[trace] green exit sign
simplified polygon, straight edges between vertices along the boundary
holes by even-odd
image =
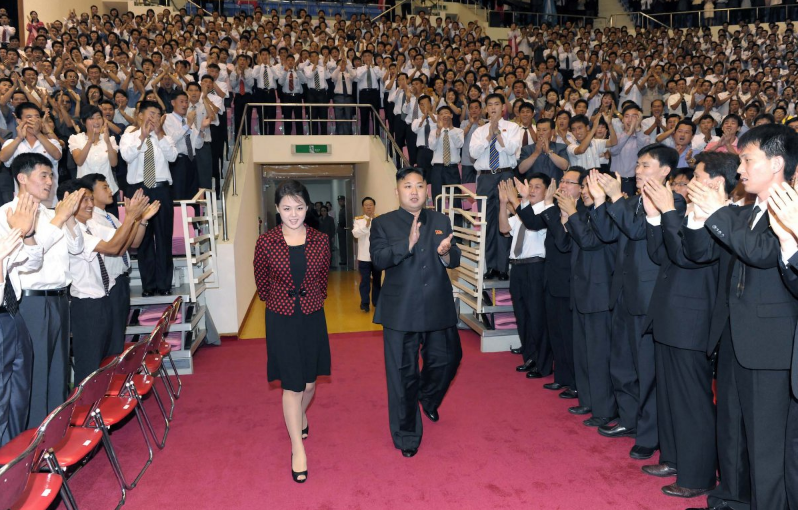
[[[292,147],[292,154],[331,154],[331,145],[327,144],[293,144]]]

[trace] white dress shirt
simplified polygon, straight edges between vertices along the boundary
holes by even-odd
[[[65,288],[72,283],[69,261],[69,255],[82,252],[84,244],[82,234],[79,228],[72,230],[65,224],[61,229],[51,224],[55,216],[54,211],[46,208],[40,203],[35,228],[36,233],[34,237],[38,246],[43,252],[43,259],[39,269],[20,272],[19,281],[22,289],[37,290],[52,290]],[[15,210],[20,199],[16,198],[0,207],[0,230],[8,232],[7,210]]]
[[[73,279],[70,289],[70,295],[75,298],[88,299],[96,299],[105,297],[106,293],[103,284],[98,257],[104,256],[94,251],[97,245],[102,241],[108,241],[114,236],[115,230],[111,228],[95,225],[90,225],[91,234],[87,234],[87,226],[79,221],[78,226],[83,236],[83,250],[79,253],[70,253],[69,258],[70,269]],[[115,282],[115,278],[111,278],[109,272],[109,292]]]
[[[430,147],[433,151],[432,164],[443,164],[443,144],[444,134],[448,132],[450,149],[450,164],[460,164],[461,149],[464,143],[464,133],[462,129],[454,127],[450,129],[442,128],[440,136],[437,136],[437,129],[431,132],[430,137]]]
[[[61,146],[57,138],[47,138],[56,148],[59,152],[58,158],[55,158],[50,155],[39,140],[37,139],[31,147],[26,137],[21,141],[12,155],[5,165],[10,168],[14,160],[18,155],[28,153],[36,153],[41,154],[50,160],[52,167],[54,184],[51,189],[50,197],[46,201],[42,202],[46,207],[50,208],[54,207],[57,201],[56,196],[58,177],[58,165],[61,155]],[[12,139],[4,142],[2,146],[3,148],[15,141]],[[14,180],[15,190],[18,190],[18,183]]]
[[[241,82],[244,86],[244,94],[250,94],[253,92],[254,80],[253,74],[251,69],[245,69],[243,76],[239,76],[237,72],[233,71],[230,75],[230,82],[232,89],[235,94],[240,94]]]
[[[146,140],[140,140],[141,129],[137,129],[123,134],[120,140],[120,153],[128,164],[127,180],[129,184],[135,184],[142,183],[144,179],[144,160],[147,147]],[[177,159],[178,152],[172,139],[165,135],[159,141],[155,133],[150,133],[153,145],[156,174],[156,181],[168,181],[171,185],[172,179],[169,164]]]
[[[517,164],[517,159],[516,155],[520,142],[520,138],[519,134],[520,128],[516,123],[501,119],[498,121],[498,128],[501,132],[502,138],[504,142],[504,147],[497,141],[495,146],[499,156],[499,168],[514,168]],[[483,171],[490,170],[490,142],[487,138],[490,131],[490,123],[486,123],[476,129],[471,138],[469,150],[471,156],[474,160],[474,166],[476,170]]]
[[[330,74],[334,84],[334,94],[343,95],[343,91],[342,80],[345,80],[347,95],[352,95],[353,91],[353,82],[355,78],[355,72],[351,65],[347,65],[345,72],[341,72],[340,67],[336,67]]]
[[[303,78],[304,74],[294,69],[287,71],[283,69],[279,82],[283,93],[290,94],[300,94],[303,92],[302,85],[304,82]],[[293,76],[293,88],[289,88],[290,80],[290,76]]]
[[[2,260],[2,266],[5,270],[8,277],[0,285],[0,296],[4,296],[4,289],[6,284],[11,284],[18,301],[22,298],[22,286],[20,278],[21,273],[38,271],[41,267],[43,259],[43,251],[41,247],[37,245],[27,245],[23,244]],[[2,232],[3,237],[8,234],[8,229]],[[2,303],[2,297],[0,297],[0,303]]]
[[[586,169],[591,169],[601,167],[601,160],[602,156],[607,149],[606,145],[607,139],[597,139],[593,138],[584,153],[577,155],[574,150],[580,145],[577,143],[567,146],[567,150],[571,166],[580,166]]]
[[[111,166],[108,154],[108,145],[102,137],[99,142],[92,145],[87,156],[82,165],[78,166],[77,171],[77,177],[80,178],[88,174],[95,173],[100,173],[105,177],[113,194],[116,194],[119,189]],[[71,136],[68,140],[69,151],[82,150],[88,141],[88,136],[84,133],[79,133]],[[117,152],[119,149],[114,137],[109,137],[111,149]]]
[[[273,66],[265,64],[260,64],[262,65],[254,66],[253,73],[256,88],[261,89],[275,90],[278,86],[278,78],[280,77],[282,68],[279,66]],[[268,87],[266,87],[265,77],[268,77]]]
[[[367,67],[366,65],[362,65],[355,70],[356,78],[355,78],[358,84],[358,91],[366,90],[370,88],[367,85],[368,81],[367,74],[370,72],[372,76],[372,83],[370,89],[379,90],[380,86],[380,80],[383,76],[385,71],[372,65],[373,66]]]
[[[92,218],[86,222],[93,234],[97,234],[104,231],[101,229],[111,229],[115,231],[121,226],[121,222],[113,215],[102,209],[94,207]],[[109,276],[112,280],[129,271],[130,256],[127,255],[128,264],[125,263],[123,256],[116,256],[104,255],[104,260]],[[95,226],[102,227],[95,230]],[[105,238],[106,241],[111,240]]]
[[[432,134],[436,131],[437,127],[436,123],[429,117],[425,119],[423,115],[411,123],[411,128],[416,135],[417,136],[416,143],[418,147],[430,147],[425,137],[427,126],[429,127],[429,141],[431,144]]]
[[[369,249],[370,249],[370,223],[366,224],[368,218],[365,214],[354,218],[352,230],[352,234],[357,241],[357,260],[359,261],[370,262],[371,260]]]
[[[310,64],[304,67],[304,74],[305,82],[310,90],[316,90],[315,76],[318,72],[319,82],[319,90],[327,90],[327,79],[328,77],[326,68],[322,64],[317,65],[315,70],[313,70],[313,65]]]
[[[209,126],[203,129],[200,127],[206,118],[211,118],[211,124],[213,124],[213,120],[216,120],[218,126],[218,114],[210,114],[202,99],[201,99],[195,104],[189,102],[188,112],[186,113],[196,112],[194,127],[199,130],[200,134],[198,142],[201,141],[203,144],[198,147],[194,147],[196,150],[202,147],[207,142],[211,141],[210,127]],[[218,108],[219,108],[213,100],[210,101]]]
[[[184,117],[175,112],[167,115],[163,127],[165,133],[167,137],[174,141],[175,148],[179,155],[188,156],[188,149],[186,143],[186,134],[190,137],[191,144],[194,151],[202,147],[204,141],[202,134],[195,121],[195,125],[189,125]]]
[[[510,249],[511,259],[523,259],[535,257],[541,257],[545,258],[546,253],[545,246],[545,241],[547,230],[543,229],[535,231],[529,230],[525,232],[522,250],[518,258],[514,255],[518,237],[517,236],[520,229],[523,224],[517,215],[509,217],[509,222],[511,229],[512,240]],[[536,214],[540,214],[547,208],[542,200],[531,207]],[[522,209],[529,206],[529,202],[525,202],[520,205]]]

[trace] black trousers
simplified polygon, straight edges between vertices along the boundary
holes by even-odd
[[[199,186],[199,182],[196,159],[190,160],[188,156],[179,154],[176,160],[169,164],[171,174],[173,182],[172,185],[172,191],[174,196],[174,200],[186,200],[190,199],[198,192]]]
[[[510,273],[510,293],[522,348],[523,361],[533,360],[538,368],[546,376],[552,373],[552,352],[548,341],[545,317],[545,307],[543,273],[545,262],[527,264],[514,264]]]
[[[111,307],[111,301],[108,296],[100,298],[71,298],[70,311],[72,342],[72,350],[74,357],[74,379],[77,384],[94,371],[98,369],[103,358],[111,354],[111,349],[114,317],[108,312]]]
[[[681,487],[696,489],[707,489],[716,487],[716,462],[715,411],[712,388],[712,368],[705,352],[677,348],[655,342],[656,360],[656,382],[658,427],[660,451],[660,463],[677,468],[677,484]]]
[[[4,445],[27,428],[31,391],[33,363],[33,346],[29,334],[22,316],[18,314],[14,317],[5,312],[0,314],[0,446]]]
[[[300,135],[304,134],[302,123],[302,106],[289,106],[281,105],[281,114],[282,112],[284,134],[289,135],[293,134]],[[282,94],[281,99],[281,103],[302,103],[302,94]],[[291,119],[295,119],[292,123]]]
[[[416,166],[422,170],[424,177],[427,182],[430,182],[430,176],[432,167],[432,163],[433,151],[426,147],[422,147],[420,146],[416,148],[417,154],[417,159]],[[434,201],[434,196],[432,198]]]
[[[310,124],[310,130],[312,135],[326,135],[327,131],[328,107],[314,107],[312,110],[312,116],[313,120]],[[329,103],[328,95],[326,89],[316,90],[312,88],[308,90],[308,102],[314,104],[318,103],[325,104]]]
[[[405,133],[405,143],[407,147],[408,153],[408,159],[411,166],[416,166],[418,162],[418,157],[417,136],[415,132],[411,129],[410,125],[406,124]]]
[[[392,131],[396,145],[401,149],[406,146],[406,133],[408,130],[412,131],[405,121],[402,115],[393,115],[392,127]]]
[[[350,135],[354,133],[353,122],[347,122],[352,120],[354,113],[354,107],[342,106],[334,106],[334,118],[336,119],[335,126],[335,133],[339,135]],[[334,94],[332,100],[334,105],[345,104],[352,104],[355,103],[351,94]],[[345,120],[344,123],[340,121]]]
[[[69,307],[68,298],[65,294],[60,296],[25,296],[20,303],[20,315],[24,321],[29,333],[33,348],[33,367],[31,387],[30,410],[28,417],[27,428],[38,427],[47,415],[66,400],[68,387],[69,369]]]
[[[785,461],[785,479],[788,496],[788,500],[790,508],[798,508],[798,401],[794,396],[791,400],[788,414],[786,440]]]
[[[441,209],[436,199],[442,192],[442,186],[448,185],[460,184],[460,174],[457,164],[446,165],[436,164],[431,167],[430,179],[432,194],[432,198],[437,210],[440,211]],[[456,198],[452,207],[459,208],[461,200]]]
[[[636,429],[636,445],[651,448],[657,446],[658,441],[655,372],[655,357],[652,335],[644,332],[646,316],[636,316],[629,313],[621,295],[613,310],[610,371],[615,395],[619,410],[620,424],[630,429]]]
[[[393,135],[393,129],[394,113],[395,103],[388,101],[389,92],[385,92],[383,95],[382,101],[386,124],[388,128]]]
[[[211,142],[205,142],[202,147],[196,150],[194,163],[196,167],[196,181],[197,188],[212,189],[214,174],[213,176],[212,155]],[[221,184],[217,178],[216,182],[217,190],[220,188]]]
[[[263,106],[254,108],[259,121],[261,134],[274,135],[277,123],[272,121],[276,118],[276,93],[275,89],[256,89],[254,96],[254,102],[259,103],[267,103],[271,106]]]
[[[460,364],[462,353],[459,335],[455,326],[444,330],[424,332],[409,332],[392,330],[387,328],[383,329],[385,359],[388,394],[389,424],[394,445],[398,449],[414,449],[420,446],[422,435],[422,422],[418,407],[419,402],[428,410],[433,411],[438,409]],[[419,371],[419,346],[424,367]]]
[[[508,269],[509,252],[511,244],[511,239],[501,234],[498,223],[499,206],[498,191],[498,185],[500,181],[512,179],[513,173],[509,171],[498,173],[478,172],[476,192],[478,196],[487,196],[486,205],[487,210],[485,215],[486,227],[485,268],[493,269],[505,273]]]
[[[109,293],[110,313],[112,324],[110,346],[106,355],[116,355],[122,353],[124,349],[125,333],[130,307],[130,278],[128,274],[124,274],[117,276],[114,284]]]
[[[239,130],[241,127],[241,122],[246,110],[246,105],[252,101],[252,94],[248,93],[242,94],[236,93],[234,97],[234,137],[238,136]],[[251,135],[251,111],[247,115],[247,119],[244,124],[242,134],[247,135]]]
[[[339,252],[339,265],[348,265],[348,238],[346,229],[342,227],[337,227],[337,233]]]
[[[609,418],[616,416],[617,410],[610,372],[611,332],[611,312],[607,311],[583,314],[573,309],[573,341],[574,377],[577,388],[580,405],[591,408],[594,417]]]
[[[546,313],[546,319],[549,339],[554,357],[554,378],[555,382],[573,389],[578,389],[575,384],[574,375],[573,332],[573,321],[569,297],[554,297],[550,292],[545,291]]]
[[[160,210],[154,217],[150,219],[143,239],[137,251],[143,292],[168,291],[172,288],[173,271],[172,242],[174,214],[172,190],[170,185],[153,188],[147,188],[141,183],[131,184],[132,190],[143,189],[144,193],[151,201],[159,200],[161,204]]]
[[[226,124],[220,121],[220,126],[210,126],[211,140],[210,144],[211,150],[211,165],[212,177],[216,179],[217,187],[217,195],[218,197],[221,189],[221,182],[222,168],[224,161],[224,155],[227,132]],[[128,186],[128,192],[131,196],[135,189],[132,184]]]
[[[358,103],[371,105],[371,106],[378,115],[380,110],[380,104],[379,89],[377,88],[360,90],[359,95]],[[360,107],[360,134],[365,135],[369,134],[369,126],[371,118],[371,109],[366,107]],[[374,132],[376,135],[378,124],[375,120],[374,127]]]
[[[370,261],[362,261],[358,260],[358,269],[361,279],[359,285],[359,289],[361,306],[369,304],[369,294],[371,294],[371,304],[376,307],[381,289],[382,277],[382,271],[375,269]]]
[[[473,166],[469,165],[461,165],[461,179],[462,183],[476,183],[476,175],[477,173]]]

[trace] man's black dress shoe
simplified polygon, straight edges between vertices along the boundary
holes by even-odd
[[[526,373],[526,378],[532,379],[536,379],[541,378],[543,377],[541,372],[540,372],[538,368],[535,367],[531,369]]]
[[[520,347],[518,348],[511,348],[510,351],[513,354],[522,354],[522,348]]]
[[[572,414],[577,415],[583,415],[587,414],[591,412],[591,408],[586,406],[574,406],[576,407],[571,407],[567,410]]]
[[[590,427],[599,427],[615,421],[616,418],[594,417],[596,416],[583,421],[583,424]]]
[[[508,281],[509,279],[509,274],[506,272],[499,272],[498,275],[498,279],[501,281]]]
[[[156,293],[161,296],[166,296],[171,295],[171,291],[169,290],[160,290]]]
[[[545,389],[552,390],[556,391],[557,390],[563,389],[565,386],[555,382],[551,382],[553,383],[548,383],[543,385],[544,390]]]
[[[417,454],[418,449],[416,448],[411,448],[409,449],[402,449],[402,455],[407,458],[410,458]]]
[[[516,371],[521,372],[527,372],[535,368],[536,368],[535,361],[532,359],[526,360],[523,364],[516,367]]]
[[[651,458],[658,448],[656,447],[647,447],[636,445],[631,448],[629,456],[633,459],[640,460],[645,460]]]
[[[488,269],[485,273],[483,279],[487,280],[495,278],[499,275],[498,271],[494,269]]]
[[[141,295],[143,297],[150,297],[154,295],[156,293],[152,291],[143,291]]]
[[[362,304],[361,303],[360,308],[363,312],[369,312],[370,310],[370,308],[368,304]]]
[[[606,424],[599,427],[598,431],[600,435],[607,437],[633,437],[637,434],[635,429],[629,429],[619,424],[614,425]]]
[[[566,399],[576,399],[578,395],[577,390],[571,389],[572,388],[568,388],[559,394],[560,399],[561,398]]]
[[[666,477],[673,476],[677,475],[677,469],[666,464],[656,464],[654,465],[646,465],[641,468],[643,472],[652,476],[661,477]]]
[[[675,483],[662,487],[662,492],[667,495],[676,497],[687,498],[691,498],[703,495],[710,491],[712,489],[693,489],[681,487]]]
[[[432,422],[436,422],[439,421],[439,415],[437,411],[438,410],[428,410],[425,406],[421,406],[423,412]]]

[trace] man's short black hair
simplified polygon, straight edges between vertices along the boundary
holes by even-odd
[[[85,189],[90,192],[93,192],[93,188],[88,184],[79,178],[77,179],[71,179],[63,183],[58,186],[56,195],[58,200],[62,200],[66,193],[73,193],[78,191],[81,189]]]
[[[160,105],[160,104],[154,101],[150,101],[144,100],[146,101],[141,101],[139,104],[139,113],[143,112],[146,110],[150,108],[156,108],[162,115],[163,111]]]
[[[396,181],[397,183],[404,179],[411,174],[416,174],[424,178],[423,172],[420,168],[414,167],[403,167],[397,171],[396,176]]]
[[[659,162],[660,166],[665,166],[672,170],[677,168],[680,155],[677,150],[660,143],[653,143],[642,148],[637,155],[639,158],[647,154]]]
[[[367,196],[363,198],[361,202],[361,205],[364,205],[367,200],[369,200],[375,205],[376,205],[376,201],[371,197],[369,196]]]
[[[185,91],[179,90],[171,94],[170,100],[173,101],[177,100],[179,97],[183,96],[187,98],[188,100],[188,96]]]
[[[738,181],[738,169],[740,161],[738,156],[734,154],[722,152],[702,152],[695,157],[696,165],[703,163],[704,167],[703,170],[712,178],[719,176],[724,177],[724,188],[727,195],[730,195],[736,186]]]
[[[51,160],[39,153],[24,153],[15,157],[11,166],[11,172],[15,179],[17,175],[21,173],[27,175],[28,175],[38,166],[45,166],[52,169],[52,165]]]
[[[526,177],[527,183],[533,179],[539,179],[543,182],[544,186],[548,188],[551,183],[551,177],[548,175],[541,172],[535,172]]]
[[[492,93],[486,96],[485,102],[486,106],[491,99],[499,99],[502,105],[506,104],[506,100],[504,96],[501,94],[496,93]]]
[[[100,173],[91,173],[83,176],[84,177],[79,178],[92,189],[93,189],[97,182],[107,182],[106,176]]]
[[[43,115],[41,110],[36,104],[26,101],[19,104],[15,109],[14,113],[17,119],[22,119],[23,112],[26,110],[34,110],[38,112],[41,117]]]
[[[586,126],[590,126],[590,121],[588,117],[584,115],[577,115],[569,119],[569,127],[573,127],[575,124],[580,123],[584,124]]]
[[[782,157],[785,163],[784,172],[785,180],[789,181],[794,174],[798,163],[798,133],[782,124],[765,124],[750,129],[739,138],[738,148],[741,152],[747,145],[757,145],[766,155],[768,159],[775,157]]]

